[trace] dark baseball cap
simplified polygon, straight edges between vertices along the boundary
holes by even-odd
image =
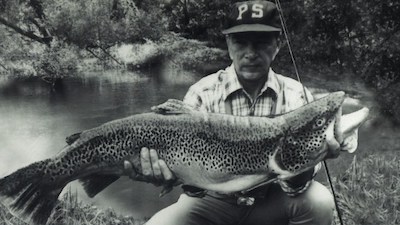
[[[228,34],[244,32],[281,32],[281,24],[278,10],[275,4],[271,2],[267,1],[245,1],[243,2],[238,2],[232,5],[231,9],[228,15],[227,22],[227,28],[221,32],[224,34]]]

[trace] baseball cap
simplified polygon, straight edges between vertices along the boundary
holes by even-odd
[[[274,3],[267,1],[246,1],[242,2],[238,2],[232,5],[230,12],[228,13],[227,24],[227,28],[221,32],[224,34],[228,34],[244,32],[281,32],[281,26],[278,9]]]

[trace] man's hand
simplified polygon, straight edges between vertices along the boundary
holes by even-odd
[[[164,185],[164,186],[173,184],[177,183],[177,179],[170,169],[169,169],[164,160],[159,159],[157,153],[154,149],[150,149],[143,147],[140,154],[140,162],[142,174],[138,174],[133,167],[133,162],[126,160],[124,162],[124,167],[125,173],[131,178],[135,180],[139,180],[152,183],[157,186]]]

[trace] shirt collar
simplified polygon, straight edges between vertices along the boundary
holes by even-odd
[[[222,79],[224,87],[224,101],[230,95],[235,92],[239,90],[242,90],[243,88],[239,81],[233,64],[231,64],[226,70],[225,79]],[[263,87],[261,90],[260,95],[267,91],[269,89],[271,89],[276,95],[277,96],[280,90],[280,86],[275,73],[270,67],[268,75],[268,78]]]

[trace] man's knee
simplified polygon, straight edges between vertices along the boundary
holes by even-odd
[[[203,198],[191,197],[185,194],[182,194],[177,202],[163,209],[154,215],[145,225],[157,225],[161,224],[166,225],[202,225],[213,224],[218,223],[219,214],[215,208],[212,207],[214,206],[213,202],[207,201]]]
[[[307,190],[307,191],[292,199],[290,208],[290,212],[292,219],[297,221],[293,224],[330,224],[333,219],[334,203],[333,196],[327,188],[321,184],[317,182],[313,182]],[[302,220],[305,223],[301,223]]]
[[[192,208],[192,205],[194,205],[194,199],[182,194],[177,202],[161,210],[154,215],[149,219],[151,220],[147,221],[146,225],[154,225],[163,224],[168,225],[191,224],[189,220],[190,220],[190,212]]]

